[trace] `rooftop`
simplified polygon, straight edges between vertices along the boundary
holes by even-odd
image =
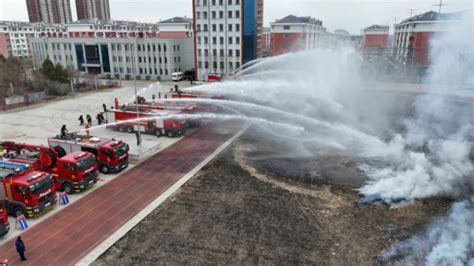
[[[370,30],[381,29],[388,30],[389,28],[389,26],[383,25],[373,25],[364,29],[366,30]]]
[[[421,21],[431,21],[444,20],[448,20],[456,18],[460,16],[462,12],[452,13],[439,13],[434,11],[430,11],[428,12],[414,16],[402,21],[400,24],[403,23]]]
[[[184,23],[192,23],[192,19],[185,17],[174,17],[172,18],[158,22],[160,24],[171,24],[175,23],[179,24]]]
[[[321,21],[316,19],[309,16],[304,17],[300,17],[292,15],[289,15],[279,20],[277,20],[273,23],[300,23],[317,24],[321,24],[322,26],[322,22]]]

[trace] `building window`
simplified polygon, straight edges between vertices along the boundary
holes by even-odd
[[[216,24],[212,24],[212,31],[214,32],[218,31],[217,30]]]
[[[139,63],[142,63],[142,57],[139,57]]]
[[[197,43],[200,44],[201,44],[201,37],[198,37],[197,39]]]
[[[198,56],[202,56],[202,50],[200,48],[198,51]]]
[[[228,56],[231,57],[233,56],[233,50],[229,50],[228,52]]]
[[[208,37],[204,37],[204,44],[208,44]]]
[[[219,5],[222,6],[223,4],[223,0],[219,0]]]
[[[238,50],[235,50],[235,53],[236,57],[240,57],[240,50],[236,49]]]
[[[204,52],[205,57],[207,57],[209,54],[208,49],[205,49]]]
[[[232,24],[230,24],[228,25],[229,31],[232,31]]]
[[[207,12],[205,11],[203,11],[203,19],[207,19]]]
[[[231,62],[229,62],[229,69],[233,69],[233,63]]]
[[[236,10],[238,11],[235,11],[235,18],[240,18],[240,11]]]
[[[220,49],[220,56],[223,57],[224,55],[224,49]]]
[[[235,24],[235,31],[239,32],[240,30],[240,24]]]
[[[203,0],[203,6],[207,6],[207,0]]]
[[[138,51],[141,51],[141,45],[138,45]]]
[[[201,18],[201,13],[198,11],[197,13],[196,11],[197,19],[199,19]]]
[[[213,63],[213,68],[216,69],[217,69],[218,64],[217,63],[215,60]]]
[[[224,43],[224,37],[220,37],[220,44],[223,45]]]
[[[236,62],[236,68],[239,68],[240,66],[240,62]]]
[[[285,30],[290,30],[291,26],[290,28],[290,25],[284,25],[283,28]]]
[[[202,68],[202,61],[198,61],[198,68]]]
[[[207,32],[208,30],[208,25],[206,24],[204,24],[204,32]]]
[[[219,11],[219,18],[224,18],[224,11]]]
[[[212,37],[213,42],[212,40],[212,42],[214,45],[217,44],[217,37]]]
[[[212,15],[212,19],[216,19],[216,11],[212,11],[211,13]]]
[[[216,5],[216,0],[212,0],[212,5]]]
[[[208,69],[209,67],[209,62],[207,61],[205,61],[205,68]]]
[[[213,56],[216,57],[217,55],[217,50],[215,49],[213,49]]]
[[[223,24],[219,24],[219,31],[222,32],[224,31],[224,25]]]
[[[232,18],[232,11],[228,11],[228,18]]]
[[[139,73],[142,74],[143,74],[143,69],[141,68],[139,68]]]
[[[236,44],[240,44],[240,37],[236,37]]]
[[[232,5],[232,0],[228,0],[228,5]]]
[[[240,5],[240,0],[235,0],[235,4],[238,5]]]
[[[232,44],[233,42],[232,41],[232,37],[228,37],[228,44]]]
[[[201,24],[197,24],[197,31],[200,32],[201,30]]]

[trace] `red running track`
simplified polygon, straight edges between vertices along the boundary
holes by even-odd
[[[26,246],[26,256],[29,260],[21,263],[15,248],[15,238],[0,246],[0,259],[9,259],[9,265],[19,264],[24,265],[70,265],[77,262],[164,192],[177,181],[211,154],[221,145],[235,134],[237,130],[229,130],[225,132],[217,132],[214,126],[203,127],[111,181],[95,190],[71,205],[24,232],[22,236]]]

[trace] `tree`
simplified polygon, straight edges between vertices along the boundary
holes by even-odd
[[[48,57],[43,63],[40,69],[40,72],[49,80],[63,83],[67,83],[69,79],[69,74],[67,70],[62,67],[59,63],[55,65],[53,63]]]

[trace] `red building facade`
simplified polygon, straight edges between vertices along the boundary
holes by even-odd
[[[291,15],[270,24],[271,24],[270,44],[270,56],[275,56],[291,52],[295,52],[315,48],[322,45],[324,34],[325,36],[326,31],[324,27],[322,27],[322,21],[309,17],[298,17]]]

